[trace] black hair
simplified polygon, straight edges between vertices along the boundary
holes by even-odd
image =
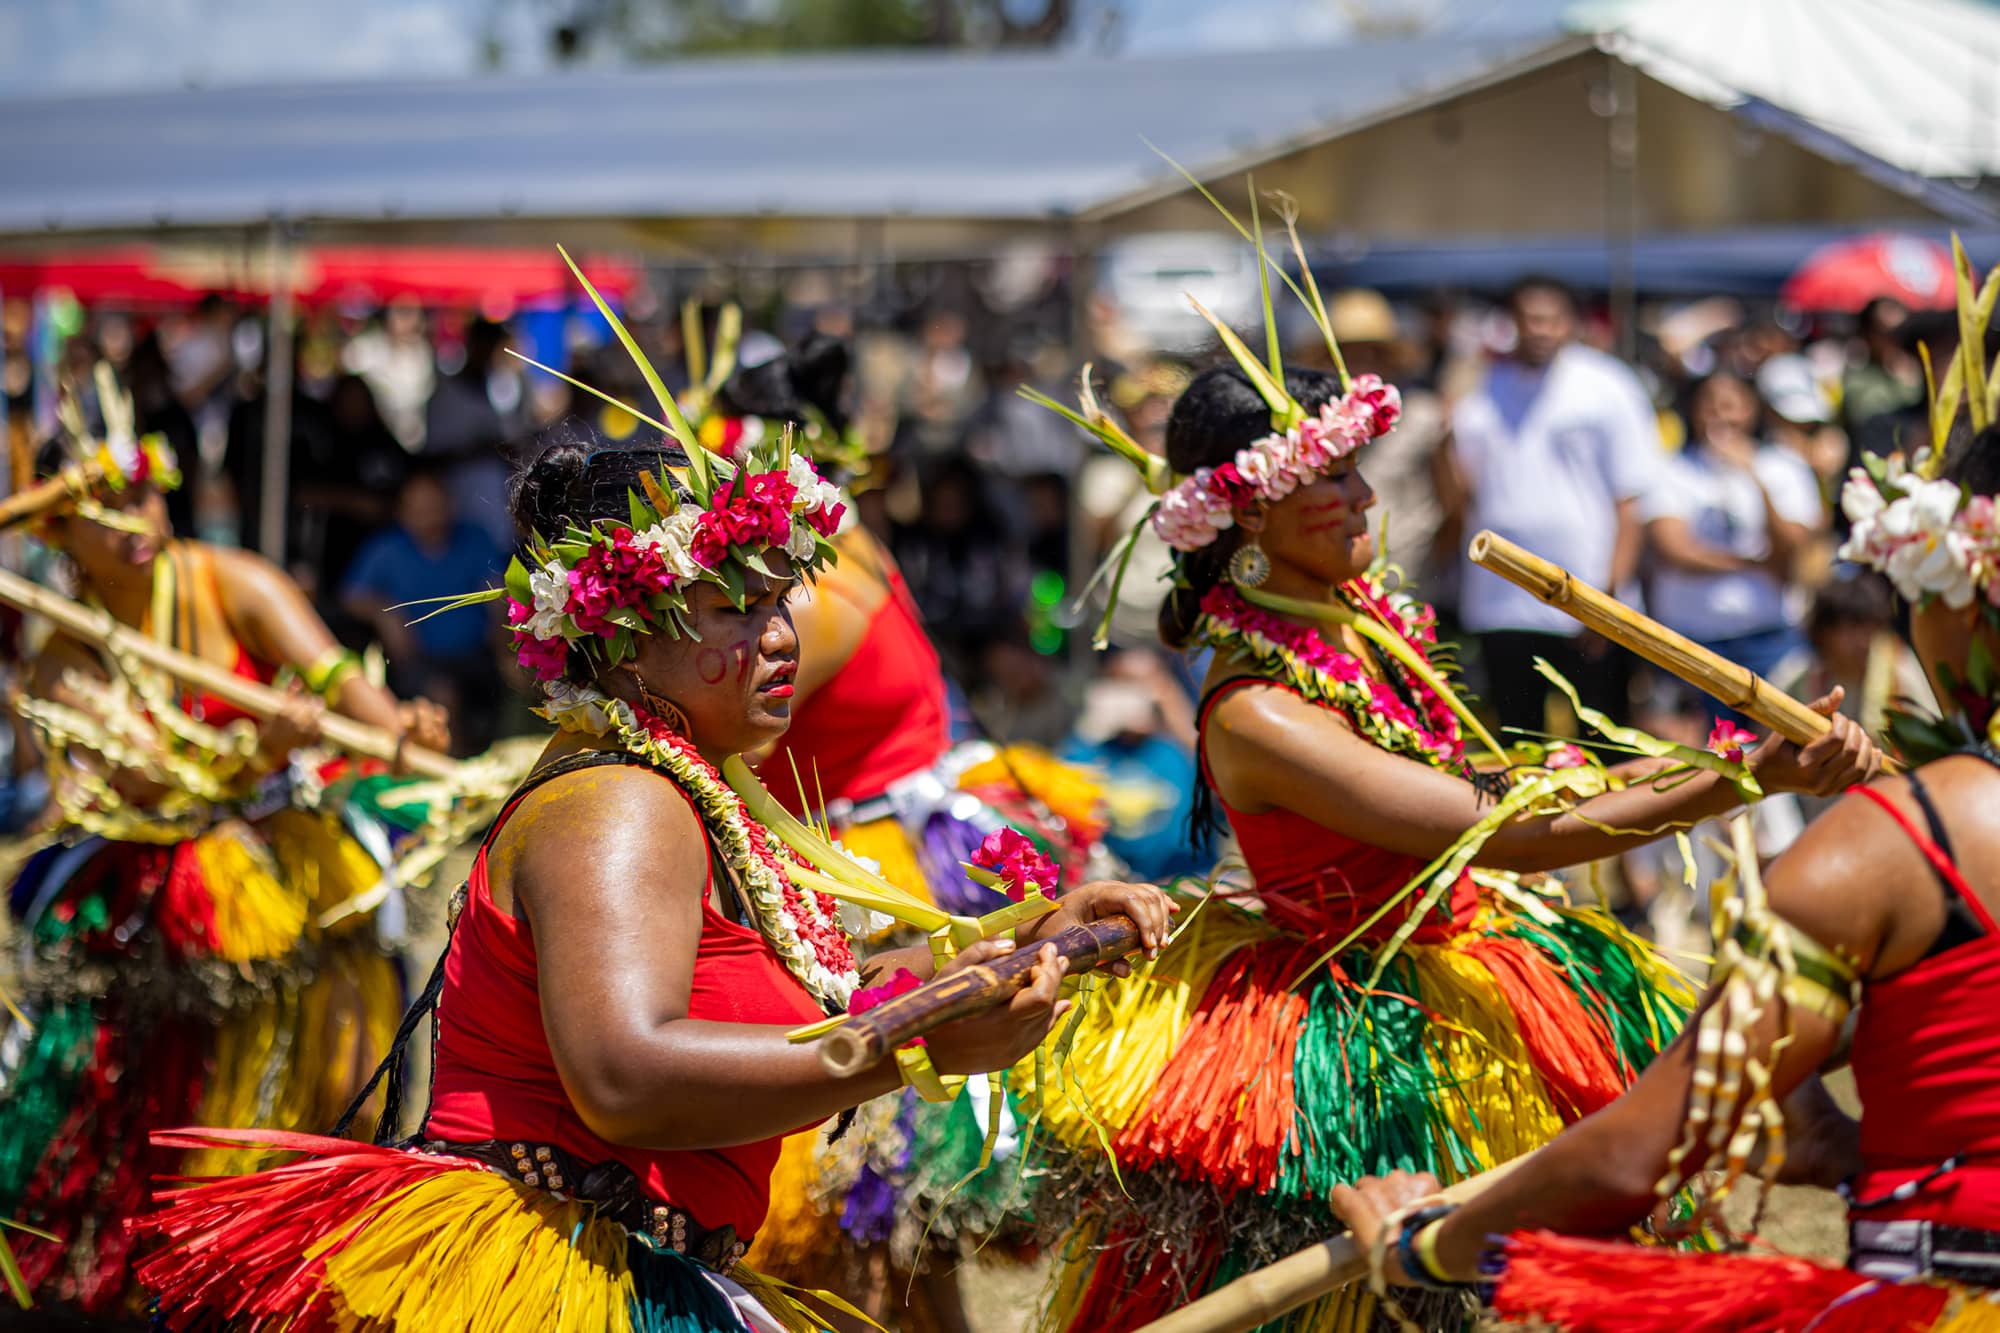
[[[1973,495],[2000,496],[2000,425],[1992,425],[1973,435],[1962,423],[1948,441],[1941,477],[1962,487]]]
[[[691,498],[669,469],[688,467],[689,459],[682,449],[655,436],[611,442],[582,421],[571,417],[536,435],[527,461],[512,481],[510,511],[520,538],[558,541],[568,529],[607,519],[622,523],[630,517],[629,495],[642,491],[641,474],[650,473],[682,503]],[[585,684],[595,677],[595,667],[581,645],[570,645],[565,674],[574,683]]]
[[[842,405],[843,390],[852,364],[848,343],[830,335],[813,332],[785,354],[735,372],[716,394],[716,406],[731,415],[754,416],[775,422],[805,424],[809,410],[820,415],[837,435],[845,430],[849,419]]]
[[[1231,461],[1239,450],[1273,433],[1270,407],[1238,369],[1224,367],[1209,370],[1196,377],[1175,402],[1166,428],[1166,458],[1175,475],[1185,475]],[[1170,647],[1183,650],[1189,645],[1204,595],[1223,580],[1229,560],[1241,542],[1241,529],[1232,527],[1219,534],[1216,541],[1196,551],[1175,554],[1176,582],[1161,604],[1158,623],[1159,636]],[[1308,370],[1290,370],[1286,376],[1287,392],[1310,413],[1341,397],[1340,382],[1331,374]]]
[[[33,463],[34,476],[38,480],[52,478],[74,461],[62,437],[52,436],[41,444],[36,451]]]
[[[1709,385],[1722,381],[1732,381],[1742,386],[1753,402],[1757,421],[1752,427],[1752,434],[1757,435],[1768,407],[1765,399],[1754,379],[1727,367],[1719,367],[1698,377],[1687,385],[1680,399],[1680,415],[1688,430],[1689,444],[1700,445],[1694,435],[1694,408],[1698,398]]]
[[[1815,593],[1807,619],[1806,628],[1809,636],[1816,636],[1844,626],[1861,625],[1888,628],[1896,623],[1895,594],[1886,578],[1872,571],[1864,571],[1848,578],[1831,580]]]
[[[515,476],[511,490],[511,513],[519,536],[554,542],[570,527],[585,527],[603,518],[623,523],[629,515],[628,494],[641,490],[640,474],[649,472],[681,500],[689,499],[669,470],[690,464],[684,450],[656,436],[639,436],[613,443],[582,421],[570,417],[536,436],[527,462]]]
[[[1522,276],[1511,283],[1504,293],[1503,304],[1508,310],[1513,310],[1524,296],[1532,292],[1543,292],[1555,295],[1565,303],[1573,314],[1581,311],[1581,305],[1573,288],[1561,279],[1547,273],[1532,273]]]

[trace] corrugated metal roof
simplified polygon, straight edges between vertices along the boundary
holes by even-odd
[[[911,54],[686,62],[643,70],[470,80],[272,87],[0,102],[0,232],[235,224],[282,216],[298,219],[538,217],[925,217],[1005,220],[1059,217],[1143,188],[1168,170],[1141,136],[1197,169],[1368,116],[1559,40],[1553,32],[1512,39],[1412,38],[1320,49],[1123,58],[1038,54]]]

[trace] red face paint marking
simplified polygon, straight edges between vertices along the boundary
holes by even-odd
[[[744,683],[748,680],[755,655],[753,646],[748,640],[740,640],[733,643],[730,650],[737,659],[737,677],[739,685]]]
[[[718,684],[726,677],[728,670],[728,662],[726,654],[720,649],[711,645],[702,647],[697,655],[696,666],[700,678],[707,684]]]
[[[1336,497],[1324,503],[1304,506],[1308,514],[1326,514],[1332,516],[1323,521],[1307,524],[1305,530],[1309,535],[1344,528],[1347,524],[1348,506],[1343,499]]]

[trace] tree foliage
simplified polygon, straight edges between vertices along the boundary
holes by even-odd
[[[909,47],[950,47],[1047,46],[1062,39],[1074,18],[1074,0],[574,0],[549,28],[550,48],[560,60],[612,51],[632,60],[656,60],[691,54]]]

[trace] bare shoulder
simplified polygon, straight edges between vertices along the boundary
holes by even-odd
[[[1329,731],[1347,734],[1351,729],[1338,713],[1310,702],[1288,687],[1257,677],[1241,676],[1223,680],[1210,688],[1227,690],[1214,700],[1204,719],[1203,741],[1210,746],[1271,748],[1274,743]]]
[[[635,764],[604,763],[556,776],[533,789],[515,806],[488,852],[489,884],[497,905],[532,899],[539,905],[637,888],[658,878],[678,879],[705,866],[707,852],[702,826],[690,803],[674,783],[653,770]]]

